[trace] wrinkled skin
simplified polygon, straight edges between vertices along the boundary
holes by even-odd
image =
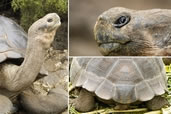
[[[4,114],[11,112],[12,108],[13,108],[11,100],[12,102],[18,94],[19,95],[23,90],[24,90],[30,86],[35,80],[39,73],[45,59],[45,56],[47,52],[47,49],[49,49],[51,44],[54,39],[54,38],[56,31],[60,26],[61,25],[60,18],[56,13],[50,13],[45,16],[32,24],[28,31],[28,38],[27,47],[25,55],[24,61],[19,65],[14,64],[11,62],[4,61],[4,62],[0,64],[0,95],[6,96],[4,97],[0,97],[0,108],[2,108],[4,103],[8,105],[0,111],[0,113],[6,113]],[[59,96],[63,96],[61,94],[65,95],[64,94],[66,93],[62,91],[61,93],[55,92],[49,93],[49,95],[45,96],[36,96],[33,94],[31,98],[31,94],[27,96],[29,96],[30,97],[25,96],[25,101],[32,99],[30,98],[36,99],[37,97],[37,103],[36,101],[34,102],[38,104],[34,104],[35,106],[40,104],[41,101],[42,103],[46,105],[47,104],[47,108],[49,108],[49,110],[45,110],[45,112],[42,111],[44,111],[44,107],[39,107],[38,111],[36,107],[32,108],[30,108],[32,113],[33,112],[39,112],[44,113],[44,114],[53,112],[58,113],[66,109],[67,105],[67,98],[65,97],[58,98],[61,100],[56,99],[58,95]],[[29,103],[25,103],[27,107],[23,107],[25,108],[29,107],[28,108],[32,106],[33,105]],[[53,107],[51,111],[49,107],[48,106],[56,106],[56,108]],[[62,101],[65,100],[61,105],[60,100]]]
[[[112,8],[106,11],[99,16],[94,28],[94,31],[95,39],[99,47],[100,51],[103,55],[116,56],[124,55],[125,56],[166,56],[171,55],[171,10],[161,9],[143,10],[137,11],[139,10],[132,10],[124,8],[118,7],[114,8]],[[121,17],[125,17],[123,18],[121,20]]]
[[[27,112],[29,114],[58,114],[62,112],[67,108],[68,102],[68,93],[64,90],[60,88],[54,88],[50,90],[47,95],[36,94],[30,89],[29,89],[25,91],[21,93],[23,94],[20,94],[20,101],[22,105],[23,108],[24,106],[25,112]]]

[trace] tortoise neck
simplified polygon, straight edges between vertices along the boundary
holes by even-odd
[[[27,48],[25,55],[25,58],[23,62],[20,66],[13,65],[9,65],[5,67],[4,68],[4,73],[8,80],[5,82],[4,82],[3,86],[9,90],[14,92],[14,91],[18,92],[21,91],[27,87],[31,85],[36,78],[40,70],[45,58],[46,49],[42,47],[44,46],[41,42],[37,41],[34,40],[36,39],[32,39],[28,41]]]
[[[22,67],[26,69],[27,69],[28,72],[29,70],[29,74],[35,73],[38,74],[43,63],[45,58],[46,49],[43,48],[42,43],[36,41],[34,42],[28,42],[28,44],[25,56],[24,62],[22,63]]]
[[[25,55],[25,58],[23,62],[19,68],[17,72],[18,75],[21,75],[18,77],[23,78],[27,79],[22,83],[26,82],[25,83],[24,85],[27,87],[27,85],[30,85],[34,81],[38,74],[44,61],[45,57],[46,49],[44,49],[41,43],[36,41],[28,41],[27,48]]]

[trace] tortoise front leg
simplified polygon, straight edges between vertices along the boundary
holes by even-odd
[[[23,91],[21,95],[20,93],[20,101],[22,105],[22,107],[28,112],[26,113],[35,114],[46,114],[53,113],[57,114],[62,112],[67,109],[68,103],[68,93],[64,90],[61,88],[53,88],[53,89],[49,91],[47,95],[36,94],[30,89]]]
[[[146,102],[146,105],[148,109],[153,110],[158,110],[162,108],[164,106],[169,104],[169,103],[166,99],[166,98],[159,96],[154,97],[152,100]]]
[[[15,110],[14,109],[13,105],[9,98],[5,97],[7,96],[0,95],[0,114],[6,114],[11,113]]]
[[[76,110],[80,111],[81,112],[86,112],[92,110],[95,106],[95,100],[93,95],[91,95],[93,94],[84,89],[81,89],[80,93],[78,97],[78,98],[75,99],[73,104]]]

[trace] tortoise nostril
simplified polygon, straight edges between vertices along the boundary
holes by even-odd
[[[106,19],[102,16],[100,16],[99,19],[99,21],[102,21]]]
[[[52,20],[54,19],[50,18],[46,20],[48,21],[46,22],[50,22],[49,23],[54,21]]]

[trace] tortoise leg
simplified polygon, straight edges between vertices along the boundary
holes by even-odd
[[[118,102],[114,108],[116,110],[125,110],[129,108],[129,104],[120,104]]]
[[[15,108],[14,108],[12,103],[9,98],[5,97],[7,96],[0,95],[0,114],[6,114],[11,113],[15,111]]]
[[[50,90],[48,94],[46,95],[37,94],[33,93],[30,89],[23,91],[21,95],[20,93],[20,100],[22,107],[28,112],[26,113],[35,114],[49,114],[53,113],[57,114],[62,112],[67,109],[68,101],[68,93],[64,90],[61,88],[55,88],[51,90]]]
[[[77,110],[81,112],[86,112],[92,110],[95,106],[95,100],[93,95],[91,95],[93,94],[84,89],[81,89],[80,93],[78,97],[78,98],[75,99],[73,105],[75,108]]]
[[[164,105],[168,105],[169,103],[166,99],[166,98],[159,96],[154,97],[152,100],[146,102],[146,105],[148,109],[152,110],[156,110],[161,109]]]

